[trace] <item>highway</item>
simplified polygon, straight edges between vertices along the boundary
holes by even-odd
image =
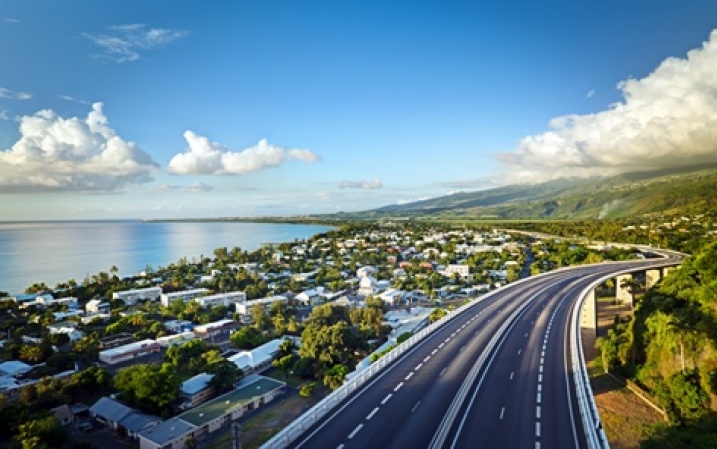
[[[637,262],[616,263],[567,269],[508,285],[465,311],[428,336],[392,364],[360,387],[291,444],[294,448],[477,448],[578,448],[587,447],[575,396],[569,347],[568,326],[573,304],[590,283],[603,276],[629,267],[644,268],[665,263],[655,259]]]

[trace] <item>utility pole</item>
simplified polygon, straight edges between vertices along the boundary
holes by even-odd
[[[233,449],[242,449],[241,441],[240,440],[241,430],[241,426],[240,424],[235,422],[231,424],[233,439]]]

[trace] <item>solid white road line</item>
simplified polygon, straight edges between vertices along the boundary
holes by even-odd
[[[379,410],[379,407],[375,407],[372,412],[367,415],[366,420],[370,420]]]
[[[363,424],[359,424],[351,433],[348,437],[350,439],[351,439],[360,431],[363,426]]]

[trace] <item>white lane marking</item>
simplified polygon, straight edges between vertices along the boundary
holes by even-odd
[[[502,420],[504,416],[505,408],[506,407],[502,407],[501,409],[500,418]]]
[[[414,406],[411,410],[411,413],[414,413],[419,406],[421,402],[420,399]]]
[[[541,353],[541,357],[545,357],[545,352],[544,349]]]
[[[536,401],[539,405],[541,403],[541,399],[542,397],[540,392],[537,393]]]
[[[510,380],[512,380],[514,376],[514,372],[511,372],[510,376]]]
[[[542,392],[542,384],[538,384],[538,392]]]
[[[538,441],[536,441],[535,444],[535,449],[541,449],[541,443]]]
[[[431,353],[432,355],[436,355],[435,354],[438,350],[439,349],[434,349]]]
[[[446,343],[441,343],[439,346],[439,348],[443,348],[443,347],[445,344]]]
[[[450,341],[450,337],[449,337],[445,339],[444,342],[446,342]]]
[[[541,357],[540,362],[541,365],[544,364],[544,357]]]
[[[459,352],[461,352],[465,349],[466,345],[462,346],[459,350]]]
[[[522,351],[522,348],[518,350],[518,355],[520,355]]]
[[[423,365],[423,363],[419,363],[414,369],[416,371],[420,369]]]
[[[539,372],[542,373],[543,371],[543,365],[540,365],[539,368]]]
[[[447,370],[447,368],[445,368],[439,373],[439,377],[443,375]]]
[[[351,439],[362,429],[363,425],[364,424],[359,424],[351,433],[348,437],[350,439]]]
[[[536,436],[539,437],[540,437],[541,429],[540,422],[536,422]]]
[[[456,333],[457,332],[453,332],[451,335],[451,339],[453,337],[455,337]]]
[[[528,337],[528,333],[526,332],[524,336],[526,339]]]
[[[336,449],[342,449],[344,448],[344,444],[340,444]]]
[[[540,406],[536,406],[536,418],[540,419],[541,417],[541,408]]]
[[[406,381],[410,379],[414,374],[414,372],[410,372],[405,378]]]
[[[372,412],[367,415],[366,420],[370,420],[379,410],[379,407],[375,407]]]
[[[538,380],[539,383],[542,382],[543,376],[544,375],[540,374],[539,373]]]
[[[392,397],[392,393],[390,393],[381,401],[381,405],[385,405],[386,402]]]
[[[394,392],[398,391],[404,384],[405,383],[401,382],[394,388]]]
[[[430,356],[426,356],[428,357],[425,357],[423,361],[424,363],[428,361],[428,359],[429,361],[431,357]]]

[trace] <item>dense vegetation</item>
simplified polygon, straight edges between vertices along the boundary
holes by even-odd
[[[671,272],[656,289],[652,289],[638,299],[633,319],[618,324],[598,341],[604,366],[634,380],[649,391],[667,412],[671,422],[670,426],[657,428],[652,438],[644,443],[646,448],[660,447],[675,448],[690,447],[717,448],[717,338],[717,242],[711,242],[693,256],[686,259],[680,268]]]

